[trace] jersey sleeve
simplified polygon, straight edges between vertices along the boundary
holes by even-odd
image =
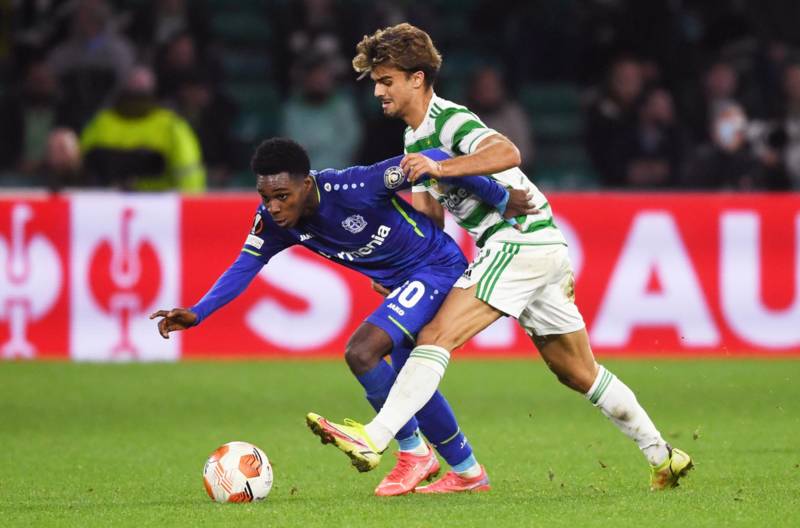
[[[438,178],[439,181],[456,187],[460,187],[465,189],[479,197],[483,202],[495,207],[502,205],[503,210],[508,199],[508,191],[493,179],[485,176],[463,176],[459,177],[444,177]],[[436,161],[441,161],[451,158],[445,152],[439,149],[430,149],[420,152],[424,155]],[[423,179],[420,183],[424,186],[430,185],[435,180],[427,179]]]
[[[457,187],[463,188],[481,199],[485,203],[494,207],[504,213],[509,196],[508,190],[489,177],[483,176],[465,176],[456,178],[440,178],[441,181]]]
[[[469,154],[474,152],[481,140],[489,136],[498,133],[493,129],[488,127],[474,114],[467,109],[462,107],[445,108],[435,119],[435,129],[443,146],[458,155]]]
[[[261,260],[247,253],[241,253],[231,266],[225,271],[200,301],[189,309],[197,315],[196,326],[214,312],[240,295],[247,287],[264,265]]]
[[[252,226],[241,251],[250,255],[260,260],[262,265],[267,264],[271,257],[283,250],[291,246],[295,243],[287,238],[282,236],[273,229],[270,229],[271,222],[266,219],[267,212],[260,206],[255,215]]]
[[[231,266],[224,272],[200,301],[189,309],[197,315],[196,326],[214,312],[240,295],[247,287],[263,266],[267,264],[271,257],[294,244],[289,239],[269,230],[268,224],[263,215],[268,214],[259,206],[241,253]]]
[[[403,156],[398,156],[367,166],[356,166],[337,171],[331,170],[319,171],[318,176],[318,183],[322,193],[339,193],[345,202],[366,206],[370,206],[387,199],[397,191],[410,188],[410,184],[400,165]]]

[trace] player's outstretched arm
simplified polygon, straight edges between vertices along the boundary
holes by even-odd
[[[480,141],[472,153],[467,154],[440,161],[433,160],[421,153],[413,153],[405,155],[401,162],[401,166],[412,183],[427,173],[431,177],[435,178],[450,177],[459,177],[486,174],[494,174],[521,165],[519,150],[509,139],[498,133],[493,133]]]
[[[388,198],[397,191],[411,187],[411,183],[403,170],[398,166],[401,160],[399,156],[372,165],[351,167],[342,171],[337,171],[336,182],[345,189],[366,187],[364,194],[374,198]],[[508,190],[491,178],[484,176],[472,175],[458,178],[443,177],[442,181],[461,187],[473,193],[485,203],[495,208],[508,219],[521,215],[534,214],[538,212],[525,191]],[[439,149],[428,149],[419,154],[431,164],[450,159],[447,153]],[[416,200],[416,195],[422,195],[426,193],[414,193],[415,208],[434,219],[441,227],[443,223],[443,216],[438,217],[419,207],[421,200]],[[422,177],[427,178],[432,175],[425,173]]]
[[[264,265],[263,261],[243,252],[236,260],[222,275],[201,300],[191,308],[175,308],[171,310],[160,310],[150,315],[151,320],[159,317],[163,318],[158,322],[158,332],[167,340],[170,332],[185,329],[198,324],[212,313],[238,296],[250,283],[255,276]]]
[[[151,320],[161,317],[158,323],[158,330],[162,338],[169,339],[169,333],[173,331],[184,330],[194,325],[197,320],[197,315],[189,309],[183,308],[174,308],[171,310],[159,310],[150,315]]]

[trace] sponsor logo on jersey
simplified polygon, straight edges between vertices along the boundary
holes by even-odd
[[[304,233],[300,234],[300,242],[306,241],[312,238],[313,238],[313,234],[309,233]]]
[[[439,201],[446,209],[451,210],[456,209],[465,200],[471,196],[470,192],[463,188],[456,188],[439,197]]]
[[[350,232],[354,234],[360,233],[362,231],[366,228],[367,224],[366,220],[360,215],[356,214],[357,215],[352,215],[343,220],[342,223],[343,228]]]
[[[392,190],[397,188],[401,186],[405,180],[405,175],[401,167],[397,166],[392,166],[387,169],[384,173],[384,183],[386,188]]]
[[[368,256],[380,246],[384,243],[390,232],[391,228],[382,224],[378,229],[376,233],[371,235],[371,239],[369,243],[362,247],[354,251],[340,252],[336,254],[336,257],[342,260],[352,261],[359,257]]]

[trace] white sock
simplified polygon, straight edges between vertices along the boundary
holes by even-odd
[[[382,408],[373,421],[365,426],[367,433],[380,451],[384,450],[389,444],[394,436],[430,399],[436,391],[448,364],[450,354],[446,349],[433,345],[416,346],[412,351],[408,360],[399,373]]]
[[[585,396],[627,436],[635,441],[651,465],[657,465],[663,462],[669,455],[666,443],[648,415],[638,402],[633,392],[615,376],[603,367],[599,366],[598,376]]]
[[[429,454],[430,450],[428,446],[425,442],[421,442],[419,445],[412,449],[407,451],[407,452],[411,453],[416,456],[425,456]]]

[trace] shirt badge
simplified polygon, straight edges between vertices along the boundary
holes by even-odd
[[[352,215],[343,220],[342,223],[343,228],[352,233],[355,234],[359,233],[364,230],[367,225],[366,221],[361,215],[355,214],[357,215]]]

